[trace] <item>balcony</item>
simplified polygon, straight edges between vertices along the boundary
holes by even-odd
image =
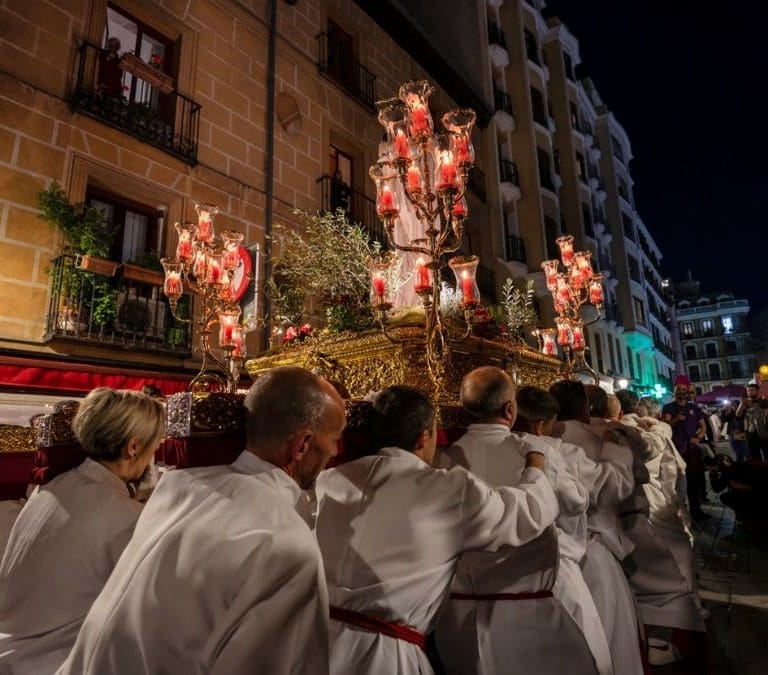
[[[324,31],[317,36],[319,57],[317,63],[319,72],[329,78],[359,103],[371,112],[375,112],[376,92],[376,77],[353,56],[352,51],[348,45],[332,42]]]
[[[122,131],[193,166],[197,164],[199,126],[201,105],[173,88],[173,81],[165,74],[130,54],[125,54],[118,64],[106,65],[104,50],[89,42],[84,41],[79,44],[75,61],[74,86],[70,104],[73,111],[93,118]],[[128,97],[123,95],[122,86],[127,86]],[[111,68],[112,74],[107,76],[107,68]]]
[[[619,307],[617,303],[612,304],[608,304],[604,306],[604,313],[606,321],[611,321],[615,322],[619,326],[623,326],[622,314]]]
[[[499,162],[500,188],[503,204],[508,205],[520,199],[521,195],[519,184],[519,178],[515,164],[508,160],[501,159]]]
[[[324,175],[316,180],[320,188],[320,209],[325,212],[330,212],[340,207],[347,212],[349,221],[360,225],[372,240],[380,242],[384,248],[388,247],[387,239],[384,227],[376,211],[375,201],[357,190],[350,190],[345,205],[344,198],[336,195],[333,186],[333,177]]]
[[[85,271],[83,262],[70,255],[62,255],[52,261],[50,270],[53,284],[47,320],[46,335],[48,339],[56,338],[102,346],[169,354],[186,359],[191,355],[191,327],[174,319],[157,283],[162,284],[162,276],[133,266],[108,263],[109,270]],[[179,302],[179,312],[189,315],[190,299],[185,294]],[[143,270],[143,275],[130,274],[128,269]],[[96,261],[101,264],[109,261]]]
[[[515,130],[515,122],[512,109],[511,100],[508,94],[498,89],[494,89],[494,108],[496,112],[494,118],[498,130],[504,132],[511,132]]]
[[[507,235],[505,240],[506,260],[524,263],[527,262],[526,258],[525,243],[523,239],[514,235]]]
[[[506,50],[507,48],[504,32],[500,28],[497,23],[493,21],[488,21],[488,27],[489,43],[492,45],[497,45]]]

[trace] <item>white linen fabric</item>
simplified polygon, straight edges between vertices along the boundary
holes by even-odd
[[[469,553],[462,557],[453,586],[453,592],[478,595],[552,592],[553,596],[525,599],[450,599],[441,614],[436,629],[438,649],[448,674],[502,673],[512,661],[523,672],[559,673],[569,667],[584,673],[612,673],[611,659],[605,634],[590,593],[581,575],[579,564],[586,548],[586,514],[588,494],[560,453],[561,440],[524,434],[512,434],[504,424],[471,424],[465,435],[438,457],[441,466],[461,465],[493,486],[516,486],[524,468],[524,457],[527,450],[543,451],[547,458],[546,474],[554,488],[560,508],[554,531],[550,529],[531,542],[519,547],[505,547],[494,553]]]
[[[201,674],[292,673],[324,674],[328,672],[328,604],[322,563],[313,534],[294,508],[301,492],[284,471],[246,451],[231,465],[170,472],[164,476],[146,505],[132,539],[110,579],[88,615],[71,654],[59,672],[81,675]]]
[[[500,488],[497,492],[459,466],[448,471],[432,468],[410,452],[397,448],[383,448],[374,456],[363,458],[323,472],[317,480],[318,512],[316,533],[324,559],[331,605],[367,614],[385,621],[405,624],[425,634],[432,629],[436,613],[448,594],[459,557],[464,551],[495,550],[504,545],[521,545],[540,535],[557,517],[557,500],[544,473],[532,467],[525,470],[517,488]],[[330,625],[332,674],[432,673],[426,655],[414,644],[333,620]]]
[[[130,538],[142,507],[140,503],[131,499],[126,483],[107,468],[89,458],[78,467],[55,478],[32,494],[14,523],[0,566],[0,673],[51,674],[61,665],[75,642],[80,627],[93,602],[101,591]]]

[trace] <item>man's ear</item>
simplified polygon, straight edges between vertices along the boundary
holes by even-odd
[[[414,451],[419,451],[426,447],[431,437],[431,429],[426,429],[421,432],[417,438],[415,446]]]
[[[301,429],[303,430],[298,430],[291,435],[288,442],[290,457],[292,461],[299,461],[308,448],[311,439],[313,435],[311,430],[307,429]]]
[[[539,419],[532,424],[531,431],[532,435],[540,436],[543,435],[544,428],[544,424],[545,424],[544,420]]]

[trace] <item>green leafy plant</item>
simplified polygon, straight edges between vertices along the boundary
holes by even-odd
[[[503,315],[503,320],[508,330],[510,338],[521,341],[525,339],[525,330],[534,327],[538,324],[538,316],[535,305],[535,294],[532,279],[520,278],[516,280],[507,278],[502,288],[502,301],[500,305]]]
[[[325,309],[328,330],[335,332],[346,330],[362,330],[374,324],[368,299],[370,278],[368,259],[381,253],[378,242],[371,243],[367,235],[359,226],[348,222],[344,211],[339,209],[332,213],[318,214],[296,211],[306,225],[301,233],[280,225],[276,226],[275,248],[282,252],[275,259],[273,270],[274,276],[269,285],[275,321],[300,325],[306,318],[306,302],[309,297],[315,297]]]

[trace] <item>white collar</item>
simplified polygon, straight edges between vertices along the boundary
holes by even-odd
[[[281,468],[259,457],[252,452],[244,449],[231,466],[237,472],[255,475],[263,473],[270,473],[279,486],[290,491],[293,496],[295,503],[301,494],[301,490],[298,484]]]

